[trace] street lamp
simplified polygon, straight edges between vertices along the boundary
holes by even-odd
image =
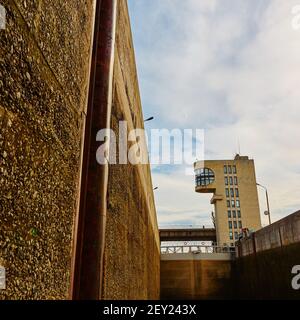
[[[154,119],[154,117],[151,117],[144,120],[144,122],[146,122],[150,121]]]
[[[270,224],[271,224],[270,209],[269,205],[269,201],[268,192],[266,187],[258,183],[257,182],[257,186],[258,186],[262,187],[265,191],[266,197],[267,207],[267,211],[263,212],[266,214],[264,215],[268,215],[269,223]]]
[[[158,189],[158,187],[156,187],[152,190],[154,191]]]

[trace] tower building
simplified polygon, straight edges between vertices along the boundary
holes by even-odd
[[[210,160],[204,161],[203,167],[203,161],[194,163],[195,173],[195,191],[199,193],[212,193],[211,204],[213,204],[215,209],[215,221],[217,241],[218,245],[233,245],[242,229],[245,228],[255,231],[261,228],[261,223],[258,196],[256,181],[254,161],[246,156],[235,155],[234,160]]]

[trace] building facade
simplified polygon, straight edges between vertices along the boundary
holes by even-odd
[[[250,159],[246,156],[235,155],[234,160],[209,160],[202,162],[197,162],[194,164],[195,172],[195,183],[196,181],[195,191],[201,193],[214,193],[211,202],[215,209],[215,221],[217,240],[218,245],[233,245],[244,227],[250,230],[255,231],[261,228],[261,222],[255,171],[254,160]]]

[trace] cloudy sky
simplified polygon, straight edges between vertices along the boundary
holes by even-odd
[[[143,108],[145,117],[154,116],[155,120],[146,124],[148,128],[188,128],[205,130],[205,159],[232,159],[240,147],[241,153],[255,159],[257,180],[267,186],[270,194],[271,211],[274,221],[299,209],[300,209],[300,29],[294,28],[300,20],[291,10],[300,4],[299,0],[128,0],[132,26]],[[212,208],[209,202],[211,195],[195,194],[194,189],[194,180],[192,176],[186,176],[183,166],[152,166],[153,184],[159,187],[155,194],[159,221],[160,225],[174,224],[179,225],[184,224],[211,225],[210,214]],[[259,189],[261,211],[267,210],[263,191]],[[263,224],[268,223],[263,216]]]

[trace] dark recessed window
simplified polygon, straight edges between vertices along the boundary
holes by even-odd
[[[236,176],[234,178],[234,184],[237,185],[238,185],[238,180]]]
[[[242,222],[241,221],[237,222],[239,223],[239,228],[242,229]]]
[[[232,222],[230,221],[228,221],[229,229],[232,229]]]
[[[234,221],[233,224],[235,229],[237,229],[237,221]]]
[[[234,189],[232,187],[230,190],[231,197],[234,197]]]
[[[231,200],[231,206],[234,207],[235,207],[235,200]]]
[[[224,165],[224,174],[227,174],[227,167],[228,166]]]
[[[232,169],[233,174],[236,174],[237,172],[235,164],[234,166],[233,164]]]
[[[239,210],[237,211],[238,217],[239,218],[241,218],[241,211]]]
[[[205,168],[201,168],[203,169],[198,169],[195,171],[196,177],[195,176],[196,186],[206,186],[214,182],[215,178],[214,173],[211,169]]]
[[[230,164],[228,167],[228,173],[231,174],[232,173],[232,169]]]
[[[228,185],[228,177],[226,177],[224,178],[225,182],[225,185]]]
[[[239,208],[240,206],[240,201],[238,200],[236,200],[236,207]]]
[[[239,197],[239,189],[237,188],[235,188],[235,191],[236,197]]]
[[[230,177],[229,178],[230,185],[233,185],[233,179],[234,178]]]
[[[226,197],[229,197],[229,189],[227,187],[225,190],[226,193]]]
[[[227,200],[227,207],[230,208],[230,200]]]
[[[228,210],[228,218],[231,218],[231,210]]]
[[[232,212],[233,218],[236,218],[236,210],[233,210]]]
[[[230,241],[231,240],[233,240],[233,232],[229,232]]]
[[[239,239],[238,238],[238,232],[234,232],[235,240]]]

